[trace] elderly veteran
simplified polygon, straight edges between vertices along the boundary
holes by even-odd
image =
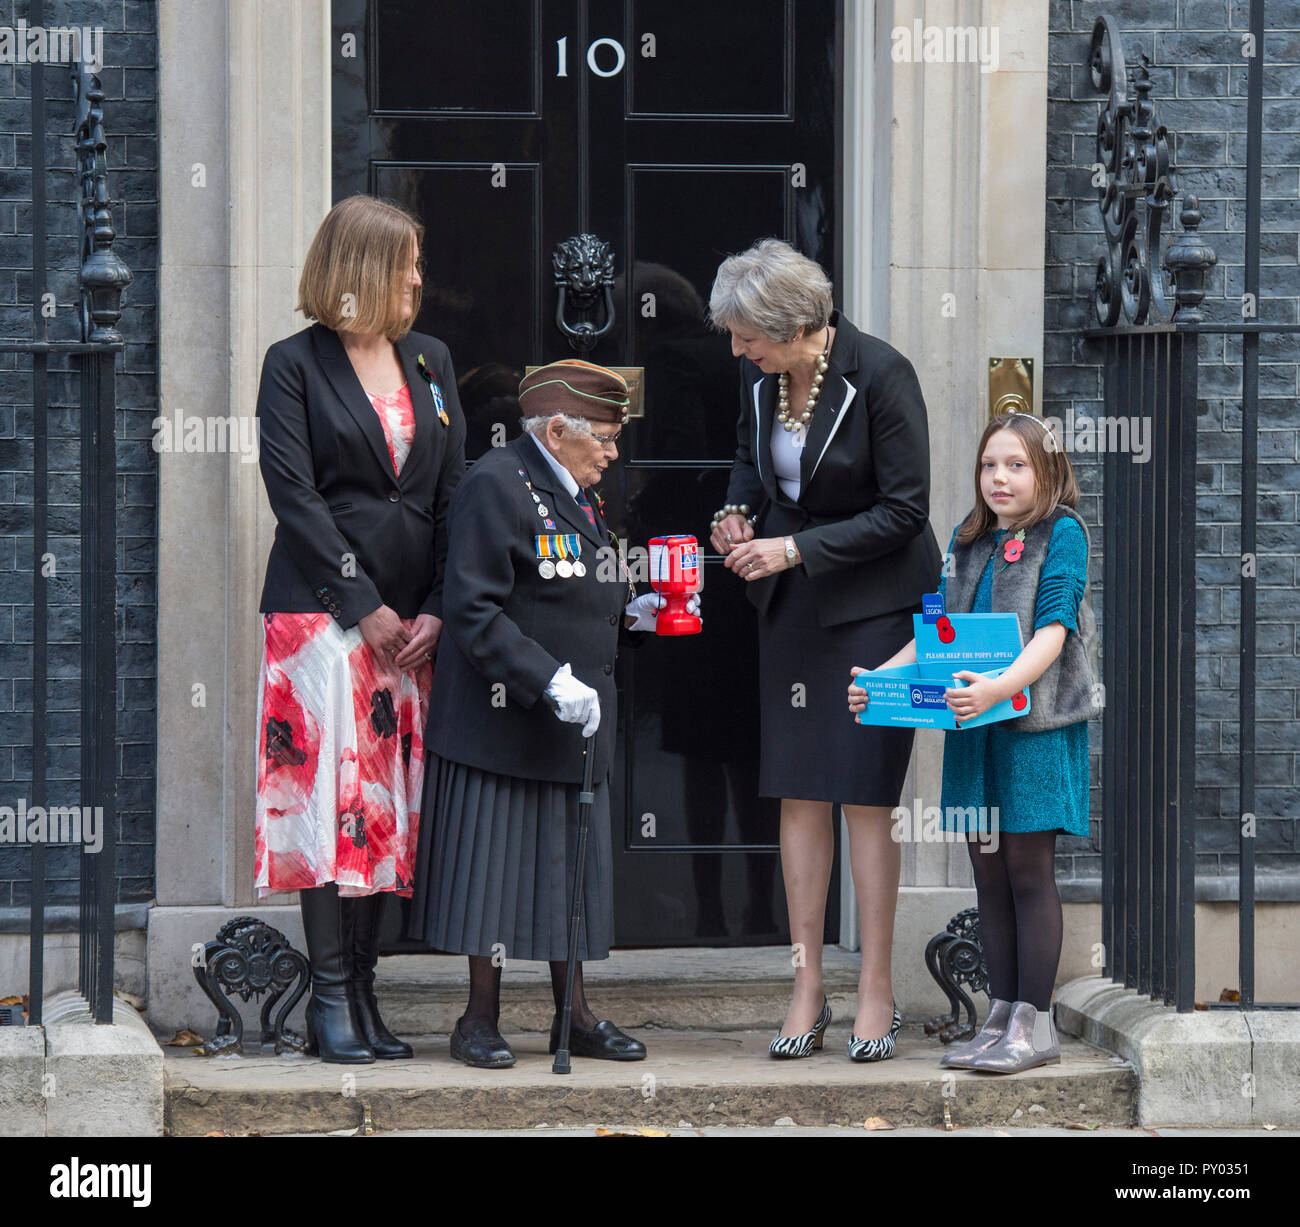
[[[832,285],[819,265],[780,240],[767,239],[720,265],[710,299],[711,321],[729,332],[740,369],[738,443],[725,505],[715,516],[711,539],[758,609],[761,743],[758,794],[781,799],[780,842],[792,943],[803,950],[785,1023],[768,1050],[776,1058],[801,1058],[820,1048],[830,1015],[822,985],[822,935],[833,852],[832,803],[841,804],[848,829],[851,865],[861,916],[862,964],[849,1058],[859,1062],[891,1057],[901,1021],[892,998],[890,960],[901,848],[891,837],[891,812],[898,802],[912,748],[912,730],[856,726],[843,717],[843,673],[852,664],[880,665],[913,637],[912,616],[940,570],[940,554],[929,524],[929,447],[925,404],[911,362],[883,341],[861,332],[832,306]]]
[[[627,407],[627,386],[617,373],[572,359],[532,371],[519,385],[524,434],[474,463],[451,502],[443,613],[445,630],[426,734],[428,760],[410,934],[437,949],[469,955],[469,1004],[450,1037],[451,1056],[477,1067],[513,1066],[515,1055],[498,1030],[501,964],[516,959],[549,961],[556,1008],[550,1051],[556,1048],[567,958],[567,927],[576,862],[575,845],[585,736],[593,734],[595,792],[584,878],[580,959],[606,959],[612,936],[612,860],[608,777],[616,735],[614,664],[621,629],[654,630],[657,595],[633,598],[622,567],[609,567],[609,537],[594,487],[614,459]],[[645,1046],[590,1011],[577,965],[570,1050],[573,1055],[626,1061],[645,1058]]]

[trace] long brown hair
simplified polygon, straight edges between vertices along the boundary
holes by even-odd
[[[384,200],[358,193],[335,204],[322,221],[308,249],[300,279],[298,310],[336,332],[348,331],[384,334],[391,342],[399,339],[412,327],[421,307],[421,286],[412,287],[412,304],[409,313],[400,311],[401,287],[410,267],[412,242],[419,253],[424,227],[404,209]]]
[[[1060,443],[1041,419],[1023,413],[1004,413],[992,419],[983,433],[976,451],[974,470],[975,504],[960,526],[956,537],[957,543],[966,546],[997,528],[997,514],[986,504],[981,491],[981,467],[985,449],[993,435],[1001,430],[1011,430],[1018,435],[1025,449],[1035,481],[1035,501],[1029,512],[1012,522],[1009,527],[1016,530],[1027,528],[1044,519],[1058,505],[1076,508],[1080,494],[1078,485],[1068,458]]]

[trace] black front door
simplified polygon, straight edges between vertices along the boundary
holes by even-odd
[[[525,366],[574,355],[557,324],[551,253],[563,239],[589,232],[610,244],[615,256],[614,326],[585,357],[599,364],[644,368],[644,413],[625,428],[620,461],[601,484],[611,523],[633,548],[660,534],[691,533],[706,544],[711,513],[724,502],[739,407],[736,366],[726,337],[708,329],[704,310],[718,262],[769,234],[785,237],[838,278],[841,263],[839,165],[842,0],[334,0],[333,193],[336,200],[360,190],[395,200],[419,215],[426,228],[424,305],[417,327],[447,341],[455,362],[472,458],[518,434],[517,385]],[[758,742],[755,624],[741,584],[706,554],[703,635],[650,642],[620,659],[619,753],[613,783],[616,861],[616,934],[619,945],[757,944],[789,940],[777,856],[778,803],[756,797]],[[827,938],[838,937],[837,872],[828,909]]]

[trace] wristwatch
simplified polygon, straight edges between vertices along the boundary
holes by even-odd
[[[798,561],[798,556],[792,536],[784,536],[784,543],[785,554],[788,565],[792,567],[796,565]]]

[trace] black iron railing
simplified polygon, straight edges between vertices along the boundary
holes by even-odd
[[[1180,217],[1184,229],[1163,258],[1161,229],[1176,195],[1169,133],[1156,122],[1147,58],[1139,52],[1126,68],[1115,23],[1103,15],[1094,26],[1089,65],[1094,87],[1109,97],[1099,118],[1097,159],[1107,171],[1099,200],[1109,249],[1098,264],[1094,306],[1100,326],[1084,334],[1105,344],[1105,418],[1112,423],[1145,419],[1152,431],[1152,454],[1143,465],[1107,447],[1103,469],[1104,615],[1102,642],[1107,702],[1103,735],[1103,935],[1106,976],[1187,1012],[1195,1005],[1196,460],[1199,337],[1205,333],[1242,335],[1242,440],[1239,796],[1239,999],[1231,1008],[1267,1008],[1255,1001],[1255,560],[1260,336],[1269,333],[1297,333],[1300,324],[1208,323],[1201,312],[1205,273],[1216,257],[1196,232],[1201,218],[1196,197],[1185,197]],[[1248,62],[1245,302],[1258,304],[1259,281],[1264,0],[1251,0],[1250,19],[1256,53]]]
[[[79,341],[50,339],[46,263],[45,79],[51,65],[31,63],[33,333],[29,339],[0,339],[0,352],[31,356],[33,420],[33,677],[31,810],[47,805],[48,535],[48,435],[50,355],[71,355],[80,372],[81,494],[81,770],[78,824],[63,826],[85,836],[89,815],[98,811],[96,841],[82,840],[79,870],[79,987],[99,1023],[111,1023],[116,879],[116,773],[115,724],[116,568],[115,357],[124,345],[117,328],[123,291],[133,276],[112,250],[114,233],[107,190],[102,86],[91,64],[74,63],[72,77],[77,108],[75,142],[82,229],[79,281],[81,322]],[[58,827],[50,820],[41,838],[31,840],[29,1026],[42,1022],[46,893],[45,841]],[[42,24],[42,0],[33,0],[28,15],[33,27]]]

